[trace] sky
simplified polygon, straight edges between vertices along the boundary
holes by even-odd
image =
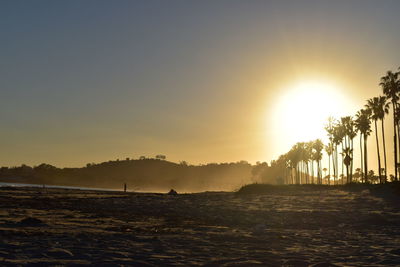
[[[87,163],[164,154],[169,160],[178,162],[184,160],[193,164],[246,160],[250,162],[274,160],[292,146],[301,124],[292,124],[282,116],[280,110],[288,110],[284,96],[303,81],[317,81],[321,84],[332,84],[338,97],[331,100],[345,114],[352,115],[365,104],[366,99],[380,94],[379,79],[388,70],[396,70],[400,64],[399,1],[322,1],[107,1],[23,1],[14,0],[0,2],[0,124],[0,166],[36,165],[44,162],[62,167],[80,167]],[[320,101],[311,97],[310,104]],[[371,137],[370,146],[373,152],[374,144]],[[323,107],[316,105],[316,113]]]

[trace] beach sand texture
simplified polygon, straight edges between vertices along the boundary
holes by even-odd
[[[107,192],[57,189],[0,187],[0,265],[36,264],[41,265],[72,264],[148,266],[171,265],[248,266],[260,265],[267,266],[355,266],[400,265],[400,208],[398,202],[373,196],[368,191],[348,192],[337,190],[309,191],[303,190],[257,195],[240,196],[234,193],[206,193],[169,195],[163,194]]]

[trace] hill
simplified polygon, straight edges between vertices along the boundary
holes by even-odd
[[[220,191],[229,191],[237,189],[245,184],[256,182],[260,182],[275,183],[276,179],[273,175],[273,168],[269,167],[267,163],[261,163],[256,165],[252,165],[244,161],[233,163],[214,163],[203,165],[189,165],[184,162],[179,164],[161,159],[146,158],[144,159],[131,159],[111,161],[95,164],[93,163],[81,168],[60,168],[47,164],[42,164],[38,166],[32,167],[24,165],[17,167],[2,167],[0,170],[0,181],[7,182],[73,186],[104,188],[119,189],[123,188],[124,183],[128,185],[128,190],[135,191],[165,191],[173,188],[181,192]]]

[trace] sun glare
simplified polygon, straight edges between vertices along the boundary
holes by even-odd
[[[330,115],[337,118],[347,113],[350,106],[342,91],[342,89],[329,82],[311,81],[297,83],[285,90],[281,97],[278,101],[275,108],[273,120],[276,134],[278,134],[277,139],[284,143],[286,147],[290,146],[299,141],[307,141],[319,138],[326,141],[326,135],[324,127]]]

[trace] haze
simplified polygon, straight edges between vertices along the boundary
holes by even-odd
[[[88,162],[100,162],[118,158],[148,156],[163,153],[171,162],[185,160],[192,164],[246,160],[252,162],[274,160],[294,144],[280,128],[271,123],[277,116],[277,105],[283,95],[295,85],[304,81],[323,80],[334,84],[337,95],[344,97],[349,104],[335,103],[351,116],[365,104],[365,100],[382,93],[377,83],[387,70],[397,69],[400,59],[399,13],[400,3],[396,1],[145,1],[3,1],[0,5],[0,62],[1,166],[26,164],[33,165],[44,162],[60,166],[82,166]],[[370,152],[370,160],[375,162],[375,153]],[[392,153],[391,146],[388,142],[388,156]]]

